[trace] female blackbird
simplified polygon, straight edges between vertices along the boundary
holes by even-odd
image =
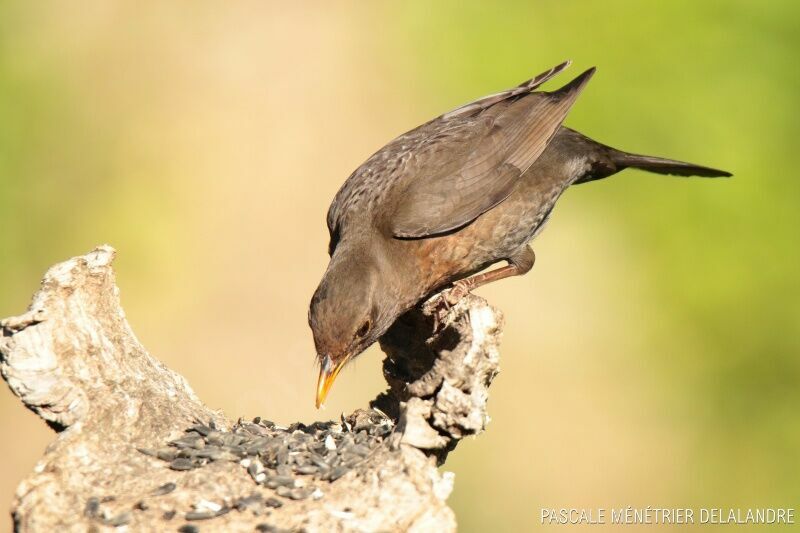
[[[461,294],[488,282],[528,272],[534,264],[534,253],[528,244],[544,226],[557,199],[568,186],[604,178],[629,167],[665,174],[712,177],[731,176],[728,172],[673,160],[627,153],[606,146],[560,124],[595,70],[591,68],[555,92],[533,92],[536,88],[568,67],[567,61],[514,88],[476,100],[436,118],[391,141],[353,172],[337,193],[327,213],[330,263],[310,303],[309,318],[320,365],[315,404],[319,407],[341,368],[375,341],[406,311],[435,291],[453,283]],[[502,259],[509,265],[483,273],[476,274]]]

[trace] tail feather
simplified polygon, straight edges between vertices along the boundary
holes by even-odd
[[[629,153],[621,151],[593,140],[574,130],[562,126],[553,141],[558,148],[567,153],[578,153],[586,154],[589,163],[584,173],[576,178],[573,184],[579,184],[606,178],[627,168],[635,168],[655,173],[682,176],[719,177],[729,177],[733,175],[726,171],[686,162],[657,157]]]
[[[635,168],[655,173],[682,176],[717,177],[729,177],[733,175],[726,171],[686,162],[651,156],[647,156],[627,153],[615,150],[616,153],[611,154],[612,160],[619,170],[626,168]]]

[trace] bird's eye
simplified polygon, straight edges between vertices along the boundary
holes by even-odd
[[[360,338],[365,336],[369,331],[371,327],[371,323],[370,320],[366,320],[359,328],[356,333],[356,336]]]

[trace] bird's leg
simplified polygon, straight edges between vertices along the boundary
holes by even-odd
[[[517,253],[507,259],[509,264],[503,267],[479,274],[457,281],[452,284],[452,288],[444,291],[440,294],[441,299],[433,305],[437,307],[443,307],[444,312],[468,294],[474,289],[492,282],[509,277],[524,274],[531,270],[535,262],[535,255],[532,249],[526,245]]]
[[[523,274],[515,264],[510,264],[503,267],[479,274],[463,279],[457,281],[453,283],[453,289],[452,293],[458,301],[474,289],[494,281],[517,275]]]
[[[479,274],[454,282],[452,294],[456,301],[461,299],[474,289],[498,280],[513,276],[522,275],[531,270],[535,262],[535,255],[530,246],[524,246],[521,251],[508,259],[509,264],[503,267]]]

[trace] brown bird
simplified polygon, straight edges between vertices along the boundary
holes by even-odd
[[[351,174],[334,198],[327,215],[330,263],[311,301],[309,315],[320,366],[315,402],[319,408],[341,368],[382,336],[400,315],[434,292],[452,283],[463,293],[489,282],[528,272],[534,264],[535,254],[528,244],[542,229],[561,193],[571,185],[601,179],[631,167],[662,174],[712,177],[731,176],[728,172],[674,160],[631,154],[608,147],[560,124],[596,69],[591,68],[555,92],[534,92],[539,86],[569,66],[567,61],[510,90],[486,96],[440,116],[404,134],[384,146]],[[502,259],[508,265],[483,273],[477,273]]]

